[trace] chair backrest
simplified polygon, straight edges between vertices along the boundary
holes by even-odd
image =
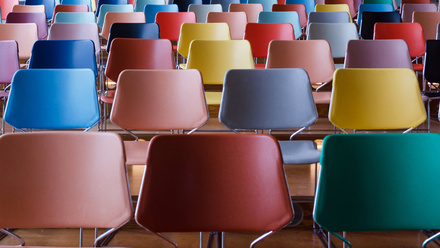
[[[425,41],[422,26],[418,23],[376,23],[374,30],[374,39],[401,39],[405,40],[408,45],[411,57],[423,56],[425,52]]]
[[[401,0],[400,3],[400,10],[402,13],[403,7],[406,4],[429,4],[431,3],[430,0]]]
[[[272,11],[276,12],[283,11],[296,11],[299,17],[301,29],[307,26],[308,18],[305,6],[304,4],[287,4],[289,5],[281,4],[274,4],[272,10]]]
[[[101,36],[104,38],[108,40],[109,32],[110,32],[110,28],[113,23],[145,23],[145,14],[142,12],[108,12],[105,17],[102,29]]]
[[[47,22],[45,13],[35,13],[27,12],[29,13],[23,12],[11,12],[7,15],[6,19],[6,23],[34,23],[37,25],[38,31],[38,37],[40,40],[46,38],[48,33]]]
[[[105,17],[108,12],[134,12],[133,5],[127,4],[102,4],[100,8],[100,15],[97,15],[97,19],[96,22],[98,25],[98,26],[102,28],[103,26]]]
[[[289,68],[287,69],[261,69],[231,70],[226,73],[219,113],[219,121],[227,127],[233,129],[251,129],[255,130],[274,129],[295,129],[310,126],[317,121],[318,115],[313,97],[307,72],[303,69],[297,68]]]
[[[180,36],[179,37],[177,49],[178,53],[184,57],[188,57],[189,49],[191,41],[196,40],[229,40],[231,39],[229,27],[226,23],[183,23],[181,26]]]
[[[266,12],[260,12],[258,19],[258,23],[289,23],[292,25],[294,32],[294,37],[295,39],[299,39],[302,35],[301,25],[300,22],[298,13],[295,11],[272,12],[268,12],[264,11]]]
[[[113,23],[110,29],[109,37],[107,43],[107,52],[109,52],[113,39],[118,38],[129,38],[152,39],[158,39],[160,38],[158,25],[155,23]]]
[[[187,12],[188,10],[188,6],[191,4],[203,4],[202,0],[173,0],[172,2],[173,4],[177,4],[179,9],[179,12]]]
[[[344,68],[404,68],[413,69],[411,58],[409,52],[408,46],[404,40],[396,39],[392,40],[351,40],[348,42]]]
[[[111,115],[111,121],[118,126],[125,129],[136,130],[180,130],[184,129],[188,130],[196,129],[204,125],[208,120],[209,116],[205,99],[202,78],[200,72],[196,70],[124,70],[120,75],[117,84],[117,90],[113,104]]]
[[[135,218],[138,224],[150,231],[156,233],[161,232],[238,231],[276,231],[285,226],[293,217],[289,193],[283,169],[281,153],[276,140],[272,136],[262,135],[209,134],[205,135],[162,135],[154,137],[151,141],[148,152],[147,167],[136,210]],[[180,207],[171,209],[167,206],[176,201],[181,202]],[[173,195],[173,197],[162,197],[165,195]],[[212,216],[212,210],[217,214]]]
[[[17,5],[19,4],[12,6],[12,12],[40,12],[45,13],[45,6],[43,5]],[[6,17],[6,16],[7,15],[3,16]]]
[[[319,225],[331,232],[407,230],[438,229],[438,224],[440,220],[438,209],[440,203],[434,192],[440,185],[437,177],[439,158],[436,154],[425,154],[426,149],[434,149],[439,148],[440,135],[430,133],[390,134],[392,133],[382,134],[331,135],[324,138],[321,160],[322,168],[320,172],[317,192],[315,200],[314,218]],[[375,183],[368,183],[373,179]]]
[[[315,10],[315,1],[313,0],[286,0],[285,4],[287,5],[292,4],[303,4],[306,8],[307,16],[309,16],[311,12],[314,12]]]
[[[231,69],[253,69],[254,65],[250,43],[246,40],[194,40],[191,44],[187,64],[187,69],[198,69],[202,75],[204,84],[223,84],[225,73]]]
[[[346,4],[316,4],[315,9],[316,12],[336,12],[345,11],[350,14],[350,10],[349,6]],[[350,15],[350,21],[352,21],[352,18],[354,18]]]
[[[101,49],[100,41],[98,33],[98,27],[96,23],[53,23],[48,36],[48,40],[92,40],[94,44],[95,48],[95,54],[98,55]]]
[[[126,69],[175,69],[172,45],[170,41],[165,39],[147,39],[125,38],[117,38],[112,41],[105,71],[105,75],[113,81],[116,82],[121,72]]]
[[[379,22],[396,23],[400,23],[401,21],[401,17],[399,13],[397,12],[371,12],[365,11],[367,12],[363,12],[362,17],[360,28],[360,34],[363,39],[373,39],[374,37],[374,30],[375,24]]]
[[[350,15],[353,19],[354,18],[357,16],[357,12],[354,5],[354,1],[352,0],[325,0],[325,4],[347,4],[349,8]]]
[[[394,4],[393,0],[363,0],[362,4],[389,4],[393,5],[393,6],[396,10],[397,6]]]
[[[12,78],[15,72],[20,69],[20,63],[18,55],[18,45],[16,41],[12,40],[3,40],[5,41],[0,41],[0,54],[3,54],[0,58],[0,84],[7,84],[11,83]]]
[[[47,19],[52,19],[55,5],[55,0],[26,0],[25,3],[25,5],[44,5]]]
[[[440,40],[427,40],[426,43],[426,51],[424,59],[424,69],[423,74],[425,78],[428,82],[440,82],[440,72],[438,69],[440,65]]]
[[[422,12],[438,12],[438,8],[436,4],[414,4],[406,3],[408,4],[404,4],[403,6],[401,17],[402,15],[402,22],[412,22],[413,14],[413,12],[417,11]]]
[[[102,5],[127,5],[128,3],[128,1],[126,0],[98,0],[97,3],[96,11],[95,13],[96,17],[98,17],[101,10]],[[131,5],[132,7],[134,6],[132,5]]]
[[[93,0],[61,0],[61,4],[59,5],[87,5],[88,9],[87,11],[93,12],[94,11],[92,5],[92,1],[95,1]],[[57,5],[54,7],[57,8]],[[83,8],[82,6],[81,8]]]
[[[425,40],[436,39],[437,30],[437,26],[440,21],[440,12],[422,12],[417,11],[413,12],[413,17],[412,22],[415,22],[420,23],[423,29]]]
[[[269,49],[266,64],[266,68],[302,68],[306,70],[312,84],[323,83],[330,82],[333,78],[333,74],[335,70],[335,67],[331,52],[330,46],[328,42],[324,40],[306,40],[282,41],[274,40],[269,45]]]
[[[357,28],[354,23],[311,23],[308,28],[307,39],[311,40],[322,39],[326,40],[329,42],[331,49],[333,58],[344,58],[348,41],[351,40],[359,40]]]
[[[289,23],[248,23],[245,30],[244,39],[250,41],[253,57],[260,58],[266,58],[267,56],[269,44],[272,40],[295,40],[293,26]],[[273,12],[266,12],[271,13]],[[267,13],[263,12],[261,13]]]
[[[18,44],[19,48],[19,55],[20,59],[28,59],[30,56],[32,48],[34,42],[38,40],[38,31],[36,23],[7,23],[5,24],[0,24],[0,40],[16,40]]]
[[[29,68],[34,69],[39,69],[46,68],[44,69],[66,68],[87,68],[92,70],[97,78],[98,72],[96,60],[94,44],[92,40],[41,40],[34,43],[31,56],[29,63]]]
[[[245,29],[247,22],[247,17],[245,12],[210,12],[207,16],[207,23],[216,23],[223,22],[228,24],[230,30],[231,38],[231,39],[236,40],[244,39],[243,38]]]
[[[62,12],[89,12],[89,8],[88,5],[84,4],[67,4],[69,5],[62,4],[58,4],[60,5],[56,5],[54,9],[53,17],[55,17],[57,13]],[[55,20],[54,19],[56,18],[52,18],[52,22],[53,24]]]
[[[96,19],[93,13],[91,12],[57,12],[54,18],[54,23],[96,23]]]
[[[313,23],[350,23],[351,21],[349,13],[345,11],[341,11],[339,12],[311,12],[309,15],[308,24]]]
[[[363,12],[393,12],[394,10],[394,8],[392,4],[361,4],[359,7],[357,22],[357,23],[360,28],[362,17]]]
[[[12,11],[14,5],[19,5],[19,0],[0,0],[0,15],[2,18],[2,20],[5,20],[6,17],[9,12],[13,12]]]
[[[263,10],[266,11],[272,11],[272,8],[273,4],[277,4],[278,2],[275,0],[248,0],[248,4],[252,4],[259,3],[263,5]]]
[[[5,121],[12,126],[19,129],[88,129],[96,125],[100,117],[98,100],[96,89],[96,80],[95,75],[91,69],[28,69],[17,71],[12,80],[12,85],[4,116]]]
[[[161,5],[165,4],[165,1],[163,0],[136,0],[135,6],[134,7],[134,11],[137,12],[144,12],[145,6],[148,4]]]
[[[337,127],[341,129],[404,129],[415,128],[426,120],[426,112],[421,97],[418,80],[413,70],[405,68],[397,69],[337,69],[334,75],[332,97],[329,112],[329,120]]]
[[[179,41],[181,27],[183,23],[196,23],[196,17],[194,12],[180,12],[176,13],[170,12],[159,12],[156,16],[156,22],[159,26],[160,36],[163,39],[168,39],[172,41]]]
[[[111,133],[89,133],[60,131],[54,132],[19,133],[2,135],[0,139],[1,154],[6,156],[1,165],[1,187],[0,192],[1,198],[9,204],[1,204],[2,219],[1,228],[110,228],[117,229],[129,221],[132,214],[131,202],[126,173],[122,141],[118,135]],[[105,156],[96,156],[104,153],[110,153]]]
[[[210,5],[202,4],[190,4],[188,7],[188,12],[193,12],[197,15],[196,16],[197,23],[206,23],[206,18],[208,13],[211,12],[222,12],[222,6],[219,4],[208,4]]]
[[[211,0],[210,3],[211,4],[221,4],[222,6],[222,11],[224,12],[228,12],[229,10],[229,5],[233,3],[235,3],[239,4],[240,2],[240,0]]]
[[[259,13],[263,11],[263,5],[259,3],[249,4],[240,4],[232,3],[231,5],[230,3],[229,10],[231,12],[245,12],[247,17],[247,22],[250,23],[257,23],[258,21],[258,17]]]
[[[148,23],[154,23],[156,18],[156,14],[159,12],[178,12],[178,6],[175,4],[146,4],[144,9],[143,11],[145,15],[147,24]]]

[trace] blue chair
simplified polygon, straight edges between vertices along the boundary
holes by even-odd
[[[268,12],[264,11],[259,13],[258,19],[258,23],[291,23],[293,27],[295,39],[299,39],[302,35],[302,31],[298,13],[295,11],[288,11]]]
[[[97,22],[98,26],[102,28],[104,23],[105,16],[107,12],[133,12],[134,10],[133,5],[127,4],[104,4],[100,6],[100,13],[97,17],[96,24]]]
[[[124,5],[128,4],[128,0],[98,0],[97,4],[96,13],[95,13],[97,17],[99,15],[100,9],[103,4],[109,4],[120,5]]]
[[[107,52],[109,52],[111,45],[112,41],[116,38],[128,38],[151,39],[158,39],[160,38],[158,25],[155,23],[113,23],[110,29],[109,38],[107,44]]]
[[[360,4],[359,6],[357,23],[359,27],[361,25],[362,15],[363,12],[392,12],[394,11],[394,7],[390,4]]]
[[[306,8],[307,13],[308,17],[310,13],[315,11],[315,0],[286,0],[285,4],[304,4]]]
[[[29,64],[29,68],[32,69],[79,68],[86,68],[91,69],[94,73],[95,77],[98,76],[98,72],[95,54],[95,47],[92,40],[41,40],[34,43]]]
[[[177,5],[175,4],[171,4],[167,5],[163,4],[146,4],[144,10],[143,9],[146,19],[146,23],[153,23],[155,22],[156,14],[159,12],[178,12],[179,10]]]
[[[97,21],[93,12],[59,12],[55,15],[54,19],[54,23],[94,23]]]
[[[12,81],[10,93],[4,116],[6,122],[15,128],[23,132],[26,129],[84,129],[87,131],[97,124],[100,116],[96,86],[95,74],[89,69],[27,69],[17,71]]]
[[[91,0],[61,0],[61,4],[70,5],[77,5],[84,4],[88,5],[89,11],[90,12],[92,12],[92,9]]]
[[[179,12],[187,12],[188,10],[188,6],[191,4],[203,4],[203,1],[201,0],[173,0],[173,4],[177,4],[179,9]]]
[[[272,5],[274,4],[276,4],[278,3],[277,0],[248,0],[247,4],[248,3],[250,4],[261,3],[263,6],[263,10],[266,11],[270,11],[271,13],[272,9]]]
[[[25,3],[25,5],[44,5],[45,7],[45,11],[47,19],[52,19],[55,6],[55,0],[26,0]]]
[[[134,7],[134,11],[137,12],[143,12],[147,4],[151,4],[164,5],[165,3],[165,1],[163,0],[136,0],[135,6]]]

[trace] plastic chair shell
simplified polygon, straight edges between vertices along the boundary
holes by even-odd
[[[273,12],[286,11],[293,11],[297,12],[299,17],[301,28],[303,28],[307,26],[308,18],[305,6],[303,5],[305,4],[290,4],[286,5],[280,4],[274,4],[272,10]]]
[[[109,32],[110,32],[110,28],[113,23],[145,23],[145,14],[142,12],[108,12],[105,17],[102,29],[101,36],[104,38],[108,40]]]
[[[11,13],[12,12],[40,12],[45,13],[45,6],[43,5],[20,5],[16,4],[18,5],[13,5]],[[3,16],[6,17],[6,15]],[[8,1],[10,0],[6,0]]]
[[[96,23],[94,14],[91,12],[57,12],[54,18],[54,23]]]
[[[16,40],[18,44],[19,48],[19,55],[20,59],[28,59],[30,56],[32,48],[34,42],[38,40],[38,31],[36,23],[7,23],[5,24],[0,24],[0,40]]]
[[[229,5],[233,3],[239,4],[240,2],[240,0],[211,0],[210,3],[211,4],[221,4],[222,6],[222,11],[224,12],[228,12],[229,10]]]
[[[302,4],[306,7],[307,15],[308,17],[310,14],[310,13],[315,11],[315,1],[313,0],[286,0],[285,4],[287,5],[292,4]]]
[[[187,12],[188,10],[188,6],[191,4],[203,4],[203,1],[201,0],[173,0],[172,4],[177,4],[179,9],[179,12]]]
[[[92,12],[94,11],[93,9],[92,2],[95,2],[95,0],[61,0],[61,3],[59,5],[86,5],[88,6],[88,10],[86,10]],[[55,7],[56,9],[58,5],[57,5]]]
[[[188,12],[194,12],[196,16],[196,22],[199,23],[206,23],[207,14],[211,12],[222,12],[223,10],[221,4],[208,4],[210,5],[202,4],[190,4],[188,7]]]
[[[247,19],[248,23],[257,23],[258,21],[258,17],[259,13],[263,11],[263,5],[259,3],[249,4],[236,4],[232,3],[231,5],[230,3],[229,10],[231,12],[245,12],[247,16]]]
[[[151,39],[160,39],[159,28],[156,23],[113,23],[111,27],[107,44],[107,52],[109,52],[113,39],[118,38],[130,38]]]
[[[6,23],[33,23],[37,24],[38,32],[38,39],[44,39],[47,37],[48,31],[47,26],[46,15],[43,13],[38,13],[12,12],[7,15],[6,19]]]
[[[11,12],[12,12],[13,6],[18,5],[19,5],[19,0],[1,0],[0,3],[1,8],[0,9],[0,15],[2,18],[2,20],[5,20],[8,13]]]
[[[180,32],[181,27],[183,23],[196,23],[196,17],[194,12],[180,12],[176,13],[170,12],[171,13],[163,12],[159,12],[156,16],[156,22],[159,26],[160,36],[163,39],[168,39],[172,41],[176,41],[179,40]]]
[[[299,39],[302,35],[302,31],[298,13],[295,11],[286,11],[282,12],[260,12],[258,19],[258,23],[289,23],[292,25],[294,32],[294,37],[295,39]]]
[[[7,84],[11,83],[12,78],[15,72],[20,69],[20,62],[18,56],[18,45],[16,41],[12,40],[2,40],[4,41],[0,41],[0,54],[3,54],[0,58],[0,84]]]
[[[412,22],[413,14],[415,11],[422,12],[438,12],[438,8],[436,4],[419,4],[413,3],[415,4],[407,3],[403,5],[401,12],[402,12],[401,17],[402,15],[402,22]]]
[[[96,17],[98,17],[101,10],[102,5],[132,5],[130,6],[133,7],[133,5],[129,4],[127,0],[98,0],[97,3],[97,5],[95,13]]]
[[[210,12],[207,16],[207,23],[219,23],[224,22],[228,24],[230,30],[231,38],[231,39],[235,40],[239,40],[243,39],[245,29],[247,22],[247,17],[245,12]]]
[[[175,4],[146,4],[144,10],[143,10],[146,17],[146,22],[149,23],[154,23],[156,18],[156,14],[159,12],[178,12],[178,6]]]
[[[98,55],[101,49],[99,37],[98,32],[98,27],[96,23],[55,23],[51,25],[50,31],[48,36],[48,40],[92,40],[94,44],[95,48],[95,54]]]
[[[314,12],[310,13],[308,21],[308,24],[313,23],[350,23],[351,21],[349,13],[345,11],[342,11],[338,12]]]
[[[25,5],[44,5],[47,19],[52,19],[55,5],[55,1],[53,0],[26,0],[25,3]]]
[[[127,4],[102,4],[100,8],[100,15],[97,15],[96,24],[97,22],[98,26],[102,28],[103,26],[105,17],[107,12],[134,12],[133,5]],[[99,11],[95,12],[98,13],[98,12]]]
[[[364,12],[393,12],[394,10],[394,8],[392,4],[361,4],[360,6],[359,4],[359,9],[358,14],[357,23],[359,27],[361,26],[362,14]]]
[[[420,12],[417,11],[413,12],[413,17],[412,22],[415,22],[420,23],[423,29],[425,40],[436,39],[437,30],[437,26],[440,21],[440,12]]]
[[[259,3],[263,5],[263,11],[272,11],[272,7],[274,4],[278,4],[279,3],[275,0],[248,0],[248,4],[257,4]]]
[[[165,4],[165,1],[163,0],[136,0],[136,2],[134,6],[134,11],[137,12],[144,12],[145,6],[148,4],[161,5]]]

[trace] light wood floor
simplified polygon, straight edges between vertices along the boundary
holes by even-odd
[[[295,165],[285,167],[291,194],[304,210],[304,220],[300,225],[290,228],[286,228],[269,237],[256,247],[324,247],[312,227],[312,202],[315,172],[314,165]],[[421,231],[396,231],[394,232],[378,232],[348,233],[347,237],[355,247],[388,247],[392,248],[399,247],[420,247],[426,237]],[[66,230],[39,229],[27,230],[21,229],[14,232],[25,239],[27,245],[38,246],[78,246],[78,229]],[[110,242],[108,246],[137,247],[172,247],[167,243],[142,229],[132,220],[120,230]],[[225,247],[249,247],[250,242],[263,233],[226,233],[225,242]],[[333,128],[326,118],[322,118],[309,130],[300,138],[312,138],[319,144],[324,136],[332,132]],[[171,233],[167,235],[182,247],[199,247],[199,233]],[[130,166],[128,170],[131,190],[133,195],[137,196],[144,166]],[[202,130],[208,130],[227,131],[216,119],[212,119]],[[93,230],[85,230],[84,246],[93,246]],[[16,245],[16,241],[6,238],[0,241],[0,245]],[[436,121],[431,121],[433,132],[440,132],[440,123]],[[338,248],[343,246],[334,237],[334,243]],[[206,244],[207,234],[204,234],[204,244]],[[432,243],[429,247],[437,247]],[[329,131],[314,131],[324,129]]]

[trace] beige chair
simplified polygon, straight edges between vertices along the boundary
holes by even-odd
[[[229,7],[229,12],[245,12],[247,17],[247,22],[250,23],[257,23],[258,19],[259,13],[263,11],[263,5],[259,3],[249,4],[245,4],[231,3]]]
[[[43,5],[14,5],[12,8],[12,12],[41,12],[45,13],[45,6]]]
[[[247,22],[247,17],[245,12],[210,12],[207,16],[207,23],[216,23],[223,22],[227,23],[230,29],[231,39],[236,40],[244,39],[243,38],[245,29]]]
[[[34,42],[38,40],[38,31],[36,23],[5,23],[0,25],[0,40],[16,40],[18,44],[19,48],[19,58],[22,60],[26,60],[30,58],[31,53]]]

